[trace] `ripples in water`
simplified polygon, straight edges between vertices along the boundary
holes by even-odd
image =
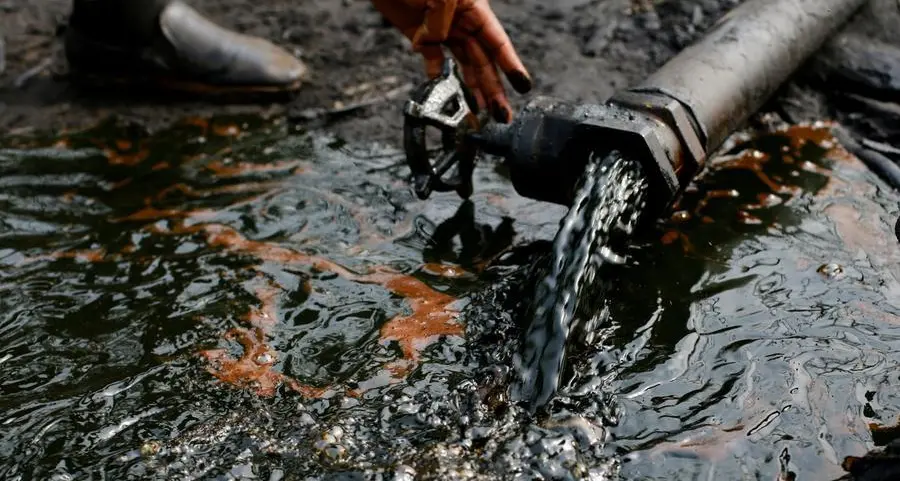
[[[117,122],[56,139],[7,139],[0,157],[0,420],[0,474],[3,478],[224,479],[376,476],[461,479],[529,478],[534,475],[598,479],[671,479],[764,477],[794,471],[803,479],[835,479],[843,456],[861,454],[872,445],[869,423],[894,425],[900,404],[894,389],[899,318],[897,290],[898,249],[891,233],[899,199],[856,161],[831,144],[825,127],[797,127],[745,140],[717,162],[650,239],[630,254],[636,263],[617,274],[605,332],[571,350],[558,395],[539,417],[530,417],[507,399],[509,369],[524,326],[520,326],[539,271],[532,261],[546,254],[564,211],[518,198],[490,163],[478,167],[474,202],[461,204],[450,194],[419,203],[408,191],[399,154],[386,147],[349,145],[326,135],[298,132],[283,124],[243,119],[197,119],[154,134]]]

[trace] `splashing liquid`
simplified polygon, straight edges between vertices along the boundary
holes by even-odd
[[[581,299],[602,295],[592,289],[598,271],[604,264],[623,264],[626,260],[614,250],[632,234],[639,221],[645,205],[647,183],[639,163],[625,158],[615,151],[603,157],[595,153],[591,155],[571,209],[561,222],[561,227],[554,241],[550,273],[537,285],[532,322],[527,330],[521,353],[516,359],[519,374],[517,383],[513,385],[511,395],[514,400],[528,404],[533,410],[546,405],[555,393],[562,373],[567,339],[575,324],[577,309]]]

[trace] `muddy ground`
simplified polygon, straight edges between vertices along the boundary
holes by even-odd
[[[22,133],[37,130],[85,127],[112,113],[138,120],[150,128],[163,126],[180,117],[225,112],[259,112],[303,116],[312,109],[331,108],[373,98],[423,80],[420,59],[409,51],[407,41],[385,23],[368,1],[339,0],[291,2],[283,0],[191,0],[191,4],[220,23],[246,33],[266,37],[291,50],[310,65],[312,75],[303,91],[292,101],[259,105],[212,105],[195,100],[137,96],[83,91],[67,82],[62,40],[71,0],[0,0],[0,29],[7,43],[7,66],[0,78],[0,132]],[[603,100],[616,89],[641,79],[702,33],[718,16],[742,0],[561,0],[553,3],[536,0],[495,0],[491,2],[536,80],[535,94],[547,94],[573,100]],[[394,98],[352,113],[330,127],[350,138],[394,142],[399,139],[400,99]],[[856,27],[890,40],[890,25],[899,19],[895,0],[875,0],[877,13],[869,15]],[[832,54],[827,72],[861,68],[850,60]],[[862,75],[865,88],[883,80],[882,76]],[[804,112],[814,111],[823,105],[802,101]],[[517,104],[527,99],[514,95]],[[861,42],[869,49],[872,42]]]
[[[282,0],[190,0],[191,4],[220,23],[246,33],[266,37],[296,53],[311,67],[312,76],[300,95],[286,103],[231,105],[81,91],[67,82],[61,41],[70,7],[70,0],[0,0],[0,31],[6,43],[6,69],[0,76],[0,133],[9,134],[87,127],[110,115],[124,116],[154,130],[186,116],[236,113],[286,114],[301,120],[313,109],[327,109],[380,97],[409,83],[422,82],[421,60],[409,51],[407,41],[385,23],[367,0],[328,0],[293,2]],[[547,94],[574,101],[600,100],[648,74],[697,37],[723,13],[742,0],[494,0],[493,5],[537,82],[534,94]],[[849,124],[860,134],[900,146],[900,39],[894,33],[900,22],[897,0],[872,0],[866,10],[816,58],[769,108],[794,121],[832,117]],[[328,128],[347,138],[398,144],[402,94],[329,123]],[[520,106],[527,98],[513,95],[513,102]]]
[[[194,0],[190,3],[218,22],[239,31],[268,38],[292,51],[309,64],[313,73],[305,89],[289,104],[215,106],[154,98],[110,98],[108,92],[97,94],[78,90],[66,82],[61,38],[71,0],[8,0],[1,4],[4,12],[1,26],[8,43],[8,68],[0,82],[4,87],[0,100],[5,106],[0,129],[40,129],[82,126],[111,113],[130,116],[157,127],[181,116],[226,111],[302,112],[306,109],[327,108],[360,100],[359,87],[370,83],[371,89],[361,95],[376,96],[409,82],[417,83],[423,80],[420,59],[409,51],[407,41],[384,22],[369,2],[342,0],[291,2],[280,0]],[[631,0],[564,0],[553,6],[537,0],[503,0],[492,2],[537,82],[536,92],[580,100],[606,97],[616,88],[638,79],[677,50],[676,35],[656,39],[672,19],[658,19],[659,15],[629,16]],[[375,140],[396,140],[400,101],[395,100],[361,112],[337,126],[343,133]],[[706,25],[734,0],[719,2],[690,2],[683,10],[664,5],[661,14],[684,17],[675,21],[683,28],[695,29],[691,24]],[[31,69],[46,67],[41,73],[23,82]],[[626,41],[609,43],[613,35]],[[649,33],[635,35],[640,28]]]

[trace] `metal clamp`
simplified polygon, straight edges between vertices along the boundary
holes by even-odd
[[[448,57],[444,63],[441,75],[423,84],[414,91],[404,107],[404,146],[407,162],[411,169],[414,190],[420,199],[425,200],[434,192],[446,192],[455,191],[464,199],[469,197],[473,191],[472,179],[477,148],[465,139],[468,133],[479,128],[481,123],[478,117],[477,104],[474,97],[461,80],[454,61]],[[430,160],[427,142],[427,130],[429,126],[437,128],[441,137],[440,153],[435,163]],[[445,177],[455,165],[456,171]]]

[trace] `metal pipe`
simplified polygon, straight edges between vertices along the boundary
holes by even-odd
[[[489,124],[472,133],[462,122],[467,112],[459,89],[462,83],[450,78],[450,69],[416,95],[406,109],[407,119],[407,160],[418,182],[417,192],[426,198],[434,186],[447,190],[455,185],[439,180],[447,162],[439,162],[437,169],[427,158],[423,123],[431,118],[443,127],[445,145],[454,145],[453,159],[476,151],[473,147],[507,158],[512,182],[518,194],[538,200],[572,206],[576,187],[590,157],[603,158],[613,151],[629,161],[640,163],[649,184],[642,216],[646,221],[658,217],[703,168],[708,155],[762,106],[806,59],[867,0],[749,0],[724,16],[705,37],[683,51],[637,86],[618,92],[605,103],[576,105],[544,97],[534,99],[518,114],[511,125]],[[536,393],[535,385],[541,385],[536,404],[546,402],[555,390],[562,359],[569,318],[550,314],[533,322],[549,322],[527,332],[536,342],[525,345],[524,364],[537,367],[537,375],[523,377],[522,392]],[[471,156],[462,156],[459,171],[471,173]],[[453,111],[455,122],[440,120]]]
[[[489,125],[471,136],[471,140],[490,153],[504,156],[509,163],[513,184],[519,194],[533,199],[569,205],[589,151],[617,150],[644,164],[651,178],[651,209],[664,209],[702,168],[709,153],[716,149],[772,96],[778,89],[866,0],[748,0],[721,18],[706,36],[677,55],[637,86],[620,91],[604,104],[574,105],[548,98],[536,98],[519,114],[511,125]]]
[[[748,0],[728,13],[699,41],[688,47],[630,91],[663,93],[683,103],[699,124],[707,153],[717,148],[770,98],[803,62],[819,49],[828,37],[868,0]]]

